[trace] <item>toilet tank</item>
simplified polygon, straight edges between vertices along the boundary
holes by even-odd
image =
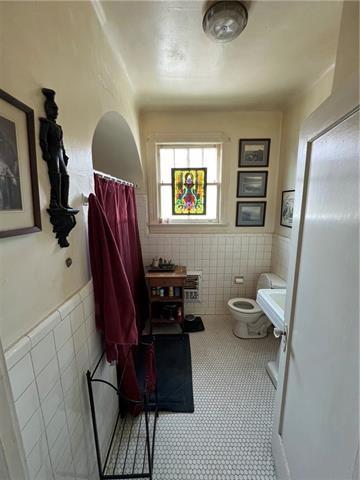
[[[261,289],[267,289],[286,288],[286,282],[281,278],[277,275],[272,273],[262,273],[264,274],[260,274],[257,285],[257,291]]]

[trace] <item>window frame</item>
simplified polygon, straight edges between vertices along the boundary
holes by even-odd
[[[156,214],[158,223],[161,224],[161,186],[172,186],[172,183],[161,182],[160,173],[160,148],[185,148],[189,149],[193,147],[210,148],[217,148],[217,182],[207,182],[207,186],[209,185],[216,186],[217,190],[216,215],[216,218],[212,219],[199,219],[196,215],[187,217],[183,216],[177,219],[169,219],[169,222],[163,223],[163,224],[168,225],[221,225],[221,210],[222,164],[223,142],[217,141],[198,141],[180,142],[175,141],[171,142],[161,141],[155,143],[156,180]]]

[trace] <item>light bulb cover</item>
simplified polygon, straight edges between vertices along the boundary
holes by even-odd
[[[227,43],[237,38],[247,25],[248,15],[247,9],[241,2],[224,0],[217,2],[208,8],[203,19],[203,28],[208,37],[219,43]]]

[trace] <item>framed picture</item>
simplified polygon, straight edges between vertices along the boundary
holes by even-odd
[[[172,168],[172,211],[173,215],[184,215],[188,216],[197,215],[206,215],[206,200],[207,172],[207,168]]]
[[[280,224],[285,227],[292,228],[293,213],[295,193],[295,190],[288,190],[282,192],[281,213]]]
[[[41,231],[41,221],[35,147],[34,113],[32,109],[2,90],[0,90],[0,237],[7,237]]]
[[[236,226],[249,227],[259,227],[264,226],[265,222],[266,202],[264,201],[257,202],[237,202],[236,219]]]
[[[271,139],[240,139],[239,144],[239,160],[238,167],[267,167],[269,164],[269,159],[270,147]]]
[[[239,171],[237,179],[237,197],[266,197],[268,171]]]

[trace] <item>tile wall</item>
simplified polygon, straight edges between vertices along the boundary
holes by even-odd
[[[228,314],[226,304],[229,299],[238,296],[242,296],[256,298],[256,286],[259,274],[263,272],[269,272],[271,268],[272,242],[272,234],[218,234],[190,235],[168,234],[147,234],[147,199],[145,195],[138,195],[137,199],[139,228],[141,240],[143,257],[145,265],[149,264],[154,256],[172,258],[177,264],[186,265],[189,271],[202,271],[201,296],[201,302],[197,304],[187,304],[187,311],[192,313],[205,314]],[[245,280],[244,285],[235,285],[234,276],[243,275]]]
[[[85,372],[93,368],[101,354],[101,339],[95,328],[94,304],[91,282],[71,298],[5,353],[6,362],[26,457],[30,480],[64,480],[93,479],[98,478]],[[106,448],[117,410],[116,397],[100,385],[94,390],[95,402],[98,407],[98,424],[101,445]],[[116,370],[104,361],[99,368],[99,377],[115,383]]]
[[[291,239],[286,237],[277,235],[273,235],[272,252],[271,267],[272,271],[278,275],[285,280],[287,280],[289,259],[290,253]]]

